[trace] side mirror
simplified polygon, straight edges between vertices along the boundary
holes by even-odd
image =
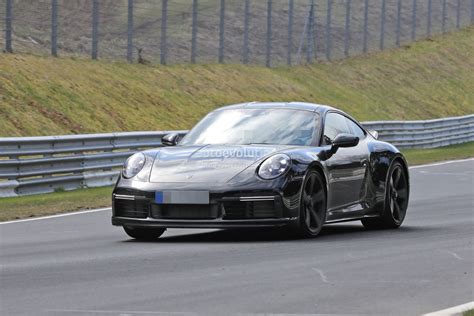
[[[171,133],[162,137],[161,141],[163,146],[175,146],[178,144],[179,138],[179,134],[177,133]]]
[[[372,130],[367,131],[376,139],[378,139],[379,135],[378,131]]]
[[[334,149],[335,148],[352,147],[357,146],[359,142],[359,137],[348,134],[340,134],[338,135],[337,135],[332,144]]]

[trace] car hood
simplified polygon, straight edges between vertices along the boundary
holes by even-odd
[[[161,148],[158,152],[154,161],[150,176],[150,182],[156,183],[161,182],[169,182],[178,183],[182,182],[189,183],[198,182],[225,183],[257,161],[278,151],[289,147],[276,145],[264,145],[260,146],[254,145],[206,145],[202,146],[181,146]]]

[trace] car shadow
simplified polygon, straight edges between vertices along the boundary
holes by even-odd
[[[380,238],[388,237],[398,234],[415,233],[421,231],[431,230],[431,228],[411,226],[404,226],[398,229],[384,230],[367,230],[360,224],[332,224],[324,226],[320,234],[315,238],[303,238],[295,236],[287,231],[282,229],[235,229],[208,231],[194,233],[190,234],[174,235],[169,236],[165,235],[154,241],[141,241],[130,239],[123,242],[142,243],[216,243],[223,242],[227,243],[268,242],[272,241],[287,242],[327,242],[338,241],[342,239],[347,239],[350,234],[351,241],[358,238],[362,239],[375,237]]]

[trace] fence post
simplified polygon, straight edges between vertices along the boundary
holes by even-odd
[[[349,52],[350,32],[350,27],[351,7],[351,0],[346,0],[346,9],[345,28],[344,47],[344,51],[345,57],[348,57],[349,56]]]
[[[470,20],[471,24],[474,23],[474,0],[471,0],[471,13]]]
[[[363,36],[363,53],[367,53],[368,49],[368,16],[369,0],[365,0],[364,7],[364,17]]]
[[[386,4],[386,0],[382,0],[381,15],[381,21],[380,40],[380,50],[384,50],[385,32],[385,18]]]
[[[99,0],[93,0],[92,7],[92,47],[91,58],[95,60],[96,59],[98,58],[98,33],[99,13]]]
[[[57,0],[52,0],[51,19],[51,55],[57,57],[57,28],[58,24],[57,19],[58,10],[57,5]]]
[[[127,61],[131,63],[133,62],[133,0],[128,0],[128,13],[127,34]]]
[[[329,62],[331,59],[331,29],[332,9],[332,4],[333,4],[332,0],[328,0],[327,11],[326,31],[326,58]]]
[[[224,61],[224,40],[225,40],[224,36],[225,8],[225,0],[220,0],[220,14],[219,35],[219,48],[218,59],[219,63],[223,63]]]
[[[431,32],[432,16],[432,0],[428,0],[428,10],[427,27],[427,36],[429,37],[431,36]]]
[[[272,42],[272,0],[268,0],[267,5],[267,28],[266,49],[266,67],[271,67],[271,61],[272,45],[271,40]]]
[[[306,56],[307,62],[308,64],[312,63],[313,59],[313,40],[314,36],[313,32],[314,28],[314,4],[315,6],[314,0],[311,0],[308,28],[307,33],[307,47]]]
[[[12,47],[12,1],[14,0],[6,0],[6,7],[5,28],[5,48],[6,52],[12,53],[13,52]]]
[[[287,46],[288,44],[287,51],[287,65],[290,66],[292,65],[292,55],[293,35],[293,18],[294,0],[289,0],[288,15],[288,41]]]
[[[461,0],[457,0],[456,15],[456,28],[459,29],[460,27],[460,20],[461,4]]]
[[[192,30],[191,51],[191,63],[196,63],[196,59],[197,31],[197,16],[198,4],[198,0],[193,0],[192,7]]]
[[[167,64],[167,20],[168,16],[167,12],[168,4],[168,0],[162,0],[161,24],[161,28],[160,49],[160,62],[163,66]]]
[[[399,47],[400,47],[401,26],[401,15],[402,5],[401,0],[398,0],[397,7],[397,15],[396,34],[396,46]]]
[[[446,0],[443,0],[442,3],[442,33],[445,33],[446,29],[447,10],[446,5]]]
[[[413,0],[412,17],[412,31],[411,38],[413,42],[416,38],[416,34],[417,12],[417,0]]]
[[[249,61],[249,28],[250,8],[250,0],[245,0],[244,9],[244,28],[243,49],[243,63],[248,65]]]

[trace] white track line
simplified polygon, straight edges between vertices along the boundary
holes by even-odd
[[[47,216],[32,218],[17,220],[8,221],[4,222],[0,222],[0,226],[1,225],[26,222],[42,220],[46,219],[50,219],[69,216],[86,214],[104,211],[109,211],[112,209],[110,207],[104,208],[103,208],[88,210],[81,211],[69,213],[59,214],[55,215]]]
[[[426,314],[422,315],[425,316],[448,316],[461,314],[466,311],[474,309],[474,301],[471,301],[471,302],[464,304],[456,306],[446,309]]]
[[[97,212],[104,211],[110,211],[111,209],[109,206],[108,208],[104,208],[88,210],[70,213],[61,214],[48,216],[31,218],[25,219],[8,221],[4,222],[0,222],[0,225],[11,224],[25,222],[35,221],[39,220],[56,218],[68,216],[79,215]],[[420,165],[409,167],[409,169],[416,169],[420,168],[437,166],[454,163],[470,161],[474,161],[474,158],[467,158],[469,159],[455,160],[445,161],[443,162]]]

